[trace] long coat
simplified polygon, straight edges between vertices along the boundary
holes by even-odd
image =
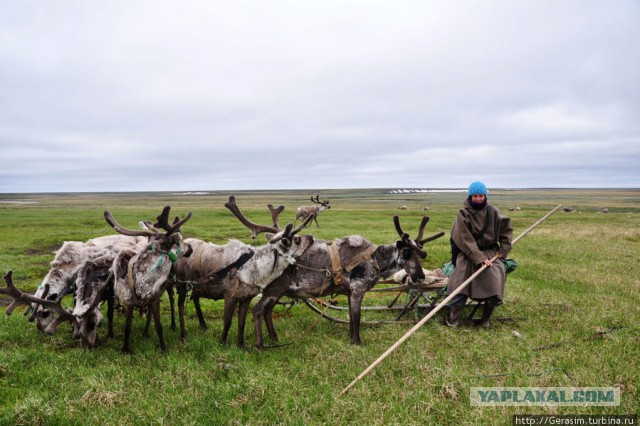
[[[498,252],[504,259],[511,249],[511,241],[513,232],[510,219],[493,206],[487,205],[483,210],[474,210],[467,199],[459,211],[451,231],[451,238],[461,250],[457,257],[455,269],[448,282],[447,290],[449,294],[480,268],[484,260],[492,258]],[[500,260],[496,260],[492,266],[486,269],[459,293],[477,300],[496,296],[501,300],[503,299],[506,276],[505,264]]]

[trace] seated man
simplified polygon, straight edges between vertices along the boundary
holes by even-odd
[[[504,260],[511,248],[512,230],[510,219],[488,203],[486,186],[481,182],[477,181],[471,183],[468,189],[468,197],[459,211],[451,231],[452,253],[452,259],[455,269],[448,282],[447,293],[451,293],[484,265],[490,266],[453,298],[450,304],[450,312],[446,322],[450,327],[457,327],[459,323],[459,315],[466,303],[467,297],[485,302],[482,318],[480,324],[485,327],[489,327],[489,319],[496,305],[502,302],[506,278]],[[495,254],[500,254],[500,259],[495,262],[490,262]]]

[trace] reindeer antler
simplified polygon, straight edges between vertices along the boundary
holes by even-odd
[[[305,218],[303,222],[299,226],[292,230],[290,235],[288,236],[290,237],[296,234],[304,228],[312,221],[314,217],[313,215],[310,215],[306,218]]]
[[[7,284],[7,288],[0,288],[0,294],[5,294],[13,298],[13,300],[6,310],[6,315],[11,315],[17,306],[25,302],[21,299],[22,293],[14,285],[12,279],[12,271],[8,271],[8,272],[3,278]],[[45,291],[48,292],[48,285]]]
[[[435,240],[445,235],[445,232],[441,231],[425,239],[417,241],[420,246],[421,244],[421,246],[428,242]]]
[[[192,217],[192,213],[188,212],[184,219],[180,220],[177,216],[172,224],[169,224],[169,220],[168,220],[171,207],[168,205],[163,208],[161,213],[157,218],[157,222],[153,225],[145,221],[139,224],[145,229],[139,230],[126,229],[117,222],[110,211],[106,210],[104,214],[105,219],[118,233],[129,236],[138,236],[149,237],[155,235],[159,232],[158,228],[165,230],[167,235],[180,231],[180,227]]]
[[[271,244],[283,238],[290,238],[306,227],[313,219],[313,217],[309,215],[299,226],[294,229],[292,224],[288,224],[285,228],[283,234],[275,239],[270,240]],[[284,210],[284,206],[282,205],[275,209],[272,204],[268,204],[267,208],[268,207],[271,213],[274,225],[279,229],[281,229],[278,223],[278,215]]]
[[[252,239],[255,239],[260,232],[270,232],[276,234],[282,232],[282,234],[269,241],[272,243],[276,242],[283,238],[290,238],[306,226],[313,218],[311,216],[305,219],[305,220],[301,225],[294,229],[292,224],[288,224],[283,232],[278,223],[278,215],[284,210],[284,206],[279,206],[278,208],[274,208],[272,204],[267,205],[272,215],[273,226],[256,224],[245,217],[236,203],[235,196],[230,196],[228,202],[224,204],[226,208],[229,209],[240,222],[252,231]]]
[[[177,215],[175,218],[173,224],[169,224],[168,220],[171,206],[167,205],[163,209],[161,214],[157,217],[157,221],[154,225],[155,228],[159,227],[167,231],[167,235],[180,231],[180,227],[190,219],[193,213],[188,212],[186,216],[181,221]]]
[[[25,316],[30,315],[28,319],[29,322],[33,322],[35,319],[38,313],[37,308],[33,303],[30,303],[24,313]],[[43,291],[40,297],[40,298],[45,299],[46,299],[50,290],[50,286],[49,285],[45,285],[43,289]],[[7,310],[7,315],[11,315],[13,310],[12,308],[10,312],[8,307]]]
[[[394,215],[393,219],[396,230],[403,240],[413,248],[422,258],[426,258],[426,252],[422,251],[423,245],[427,242],[432,241],[443,236],[446,233],[440,232],[435,234],[425,239],[423,239],[424,230],[426,225],[430,219],[428,216],[423,216],[421,223],[419,227],[418,234],[415,240],[411,240],[408,234],[403,231],[400,225],[399,219],[399,215]]]
[[[319,194],[315,196],[315,200],[314,197],[311,197],[311,201],[322,206],[326,207],[330,204],[329,200],[320,201],[319,198]]]
[[[418,241],[419,241],[423,238],[424,230],[425,226],[426,226],[430,219],[430,217],[428,216],[423,216],[419,227],[418,234],[415,240]]]
[[[225,207],[231,211],[234,216],[244,225],[252,231],[252,239],[255,239],[259,233],[266,232],[277,233],[281,231],[277,223],[272,226],[262,225],[254,223],[247,219],[241,211],[236,203],[235,196],[229,196],[229,199],[227,203],[225,203]],[[274,222],[277,222],[277,214],[275,218]],[[272,219],[274,217],[272,211]]]
[[[65,321],[74,321],[75,317],[61,306],[61,300],[55,301],[44,299],[22,292],[15,287],[12,278],[12,271],[8,271],[8,273],[3,277],[7,285],[7,288],[0,288],[0,293],[10,295],[14,300],[9,306],[6,311],[7,315],[11,315],[16,306],[22,303],[34,303],[50,307],[57,311],[58,315],[50,325],[46,328],[45,333],[52,335],[59,324]],[[49,285],[45,284],[45,294],[48,294],[49,289]]]
[[[401,238],[403,242],[413,249],[422,259],[426,258],[427,254],[417,242],[411,239],[408,233],[404,233],[400,225],[399,216],[394,214],[393,219],[395,228]],[[426,225],[424,217],[420,228],[424,228],[423,224]]]
[[[125,228],[118,224],[118,223],[115,219],[110,211],[106,210],[104,214],[105,219],[110,226],[114,228],[115,231],[121,234],[129,236],[140,236],[149,237],[157,234],[149,229],[137,230],[133,230]]]
[[[272,204],[268,204],[268,208],[271,214],[272,218],[273,226],[279,229],[281,229],[278,222],[278,217],[281,212],[285,209],[285,205],[281,205],[276,208],[274,208]]]

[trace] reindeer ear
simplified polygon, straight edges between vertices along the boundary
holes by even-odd
[[[266,232],[264,233],[266,238],[268,239],[266,240],[271,240],[276,234],[268,232]]]

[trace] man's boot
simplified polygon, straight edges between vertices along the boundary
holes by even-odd
[[[492,300],[487,300],[485,303],[483,310],[483,314],[481,319],[480,322],[480,326],[485,328],[490,327],[490,318],[496,306],[496,303]]]
[[[446,323],[449,327],[456,328],[459,326],[459,321],[460,313],[465,305],[451,305],[450,308],[449,314],[446,319]]]

